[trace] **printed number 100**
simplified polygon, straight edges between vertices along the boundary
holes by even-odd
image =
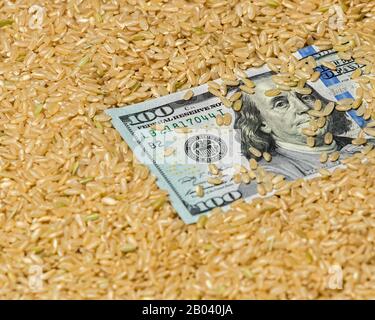
[[[218,197],[210,198],[204,201],[201,201],[195,204],[201,211],[202,212],[216,207],[221,206],[232,203],[232,202],[241,198],[241,193],[238,191],[232,191],[225,194],[221,197]]]

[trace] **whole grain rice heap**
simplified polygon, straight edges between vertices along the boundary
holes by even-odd
[[[249,68],[266,64],[279,74],[273,78],[281,91],[295,78],[318,79],[318,74],[306,74],[291,53],[312,43],[322,48],[335,48],[342,58],[353,58],[366,66],[366,72],[352,74],[363,90],[358,94],[369,103],[363,113],[367,119],[375,119],[375,2],[370,0],[254,0],[250,1],[116,0],[57,0],[53,1],[3,0],[0,4],[0,298],[64,299],[175,298],[240,299],[375,298],[375,151],[368,144],[361,153],[344,161],[348,168],[322,172],[319,178],[291,182],[271,197],[250,202],[237,201],[225,215],[218,209],[194,225],[185,225],[170,205],[167,194],[159,189],[146,167],[138,163],[103,111],[111,106],[131,104],[202,84],[224,76],[229,80]],[[366,134],[375,135],[375,129],[369,125]],[[321,162],[327,161],[327,155],[321,155]]]

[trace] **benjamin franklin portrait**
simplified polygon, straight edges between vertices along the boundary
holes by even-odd
[[[272,156],[272,161],[268,163],[264,159],[260,159],[259,163],[265,170],[285,176],[288,181],[314,174],[319,168],[334,166],[334,163],[320,164],[319,157],[322,152],[331,153],[340,149],[341,158],[346,157],[358,151],[358,147],[351,145],[351,138],[344,136],[351,128],[352,122],[344,112],[333,111],[322,128],[318,129],[315,138],[315,147],[309,147],[306,143],[306,137],[301,130],[309,127],[310,116],[307,112],[312,109],[316,100],[321,100],[323,109],[330,101],[322,96],[312,88],[311,94],[300,94],[293,90],[285,91],[274,97],[265,96],[264,92],[275,87],[270,73],[252,78],[256,85],[255,93],[251,95],[243,92],[242,99],[243,103],[242,108],[236,115],[234,127],[241,130],[241,153],[248,159],[254,156],[248,150],[252,146],[263,152],[269,152]],[[239,189],[244,197],[252,195],[256,193],[254,184],[246,185],[242,184]],[[331,144],[324,144],[324,136],[327,132],[331,132],[334,138]]]

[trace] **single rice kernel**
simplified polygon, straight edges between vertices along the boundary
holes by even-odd
[[[224,120],[222,115],[218,114],[216,117],[216,123],[218,126],[222,126],[224,124]]]
[[[313,82],[317,81],[320,77],[320,72],[316,71],[314,71],[309,80]]]
[[[366,143],[367,143],[367,139],[359,137],[358,137],[352,140],[352,142],[353,145],[362,145]]]
[[[249,161],[250,169],[255,170],[257,169],[258,165],[257,161],[253,158],[252,157]]]
[[[230,100],[223,96],[221,96],[220,99],[224,106],[228,108],[232,107],[232,102]]]
[[[255,84],[252,80],[245,78],[243,78],[242,81],[244,84],[246,86],[250,88],[255,88]]]
[[[277,83],[276,88],[283,91],[290,91],[291,89],[291,87],[287,85],[283,84],[278,84]]]
[[[248,171],[246,167],[242,165],[239,165],[238,167],[238,171],[241,173],[247,173]]]
[[[273,159],[272,158],[271,154],[267,152],[263,152],[263,158],[268,162],[269,162]]]
[[[319,128],[323,128],[326,124],[326,117],[319,117],[317,120],[317,127]]]
[[[255,90],[245,85],[241,85],[243,86],[240,86],[240,90],[242,90],[242,91],[252,95],[253,94],[255,93]]]
[[[239,81],[237,80],[230,80],[226,79],[222,82],[227,86],[237,86],[239,85]]]
[[[267,194],[268,193],[273,191],[273,185],[271,181],[269,180],[267,181],[265,181],[264,184],[264,188]]]
[[[257,175],[255,171],[253,171],[257,169],[256,168],[254,169],[249,168],[251,169],[247,171],[249,172],[247,172],[250,178],[253,180],[257,178]]]
[[[229,97],[229,100],[232,102],[234,102],[240,99],[242,95],[242,92],[238,91],[234,93]]]
[[[324,168],[321,168],[318,170],[320,174],[324,177],[326,177],[331,176],[331,172],[328,170]]]
[[[316,136],[317,132],[316,134],[316,131],[308,128],[303,128],[302,131],[303,134],[307,136]]]
[[[257,185],[257,191],[260,196],[264,196],[268,193],[267,192],[263,184],[261,183]]]
[[[327,144],[331,144],[333,141],[333,134],[331,132],[327,132],[324,137],[324,143]]]
[[[222,83],[220,86],[220,92],[222,96],[226,96],[227,94],[227,85],[226,87],[225,83]]]
[[[312,109],[313,110],[309,110],[308,113],[310,116],[318,118],[324,116],[324,112]]]
[[[281,92],[281,90],[277,89],[271,89],[267,90],[264,92],[265,96],[270,97],[274,97],[280,94]]]
[[[336,105],[335,109],[338,111],[344,112],[348,111],[352,109],[352,105],[348,104],[349,105]]]
[[[310,95],[312,93],[312,89],[307,87],[302,88],[298,88],[298,87],[294,89],[294,91],[300,94],[306,95]]]
[[[350,98],[345,98],[340,100],[336,103],[339,105],[348,105],[353,103],[354,101],[354,99]]]
[[[192,90],[189,90],[184,94],[183,99],[186,100],[190,100],[193,96],[194,94]]]
[[[238,184],[241,183],[242,180],[241,175],[240,173],[237,173],[233,175],[233,179],[234,183]]]
[[[322,107],[322,101],[318,99],[316,100],[315,100],[313,108],[314,108],[314,110],[320,111]]]
[[[211,163],[208,166],[209,172],[213,175],[217,175],[219,174],[219,170],[218,168],[215,164]]]
[[[233,107],[232,107],[234,111],[239,112],[242,108],[242,100],[238,100],[234,102]]]
[[[249,150],[249,152],[255,156],[255,157],[260,158],[262,155],[261,150],[260,152],[257,148],[253,147],[250,147]]]
[[[328,116],[332,113],[335,108],[335,103],[333,102],[329,102],[325,107],[323,113],[324,116]]]
[[[220,91],[211,87],[209,87],[208,90],[211,94],[215,96],[220,98],[222,95]]]
[[[197,227],[200,228],[204,228],[206,226],[208,219],[207,215],[201,215],[198,219],[197,223]]]
[[[339,151],[334,151],[334,152],[330,154],[328,159],[330,160],[328,161],[334,162],[338,160],[340,156],[340,155]]]
[[[204,195],[204,190],[202,185],[197,185],[196,188],[196,195],[199,197],[203,197]]]
[[[357,100],[356,98],[352,104],[352,109],[356,110],[357,109],[362,105],[363,99],[364,98],[357,98]]]
[[[130,253],[136,251],[137,249],[137,245],[135,244],[129,243],[122,245],[121,251],[126,254],[126,253]]]
[[[235,67],[234,72],[239,78],[245,78],[245,79],[247,78],[247,74],[242,70],[238,68],[236,68]]]
[[[216,82],[212,81],[211,80],[208,84],[208,86],[211,90],[211,88],[216,90],[219,91],[220,89],[220,84]]]
[[[218,185],[222,184],[223,180],[222,182],[222,179],[218,178],[209,177],[207,180],[208,183],[214,185]]]
[[[328,158],[328,154],[326,152],[322,152],[320,155],[320,158],[319,159],[321,163],[323,163],[327,162]]]
[[[332,62],[325,61],[321,63],[322,65],[331,70],[336,70],[336,65]]]
[[[282,175],[276,175],[276,176],[272,178],[271,182],[275,185],[279,184],[279,183],[285,179],[286,178]]]
[[[308,136],[306,140],[307,145],[310,147],[314,147],[315,145],[315,141],[314,137]]]
[[[230,113],[226,113],[225,115],[224,113],[223,120],[223,125],[228,126],[232,123],[232,115]]]
[[[243,173],[241,176],[241,181],[245,184],[249,184],[251,180],[251,179],[248,173]]]

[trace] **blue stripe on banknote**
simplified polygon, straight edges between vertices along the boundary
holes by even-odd
[[[307,47],[299,49],[298,52],[301,56],[303,58],[307,57],[308,56],[312,55],[317,52],[313,46],[307,46]]]

